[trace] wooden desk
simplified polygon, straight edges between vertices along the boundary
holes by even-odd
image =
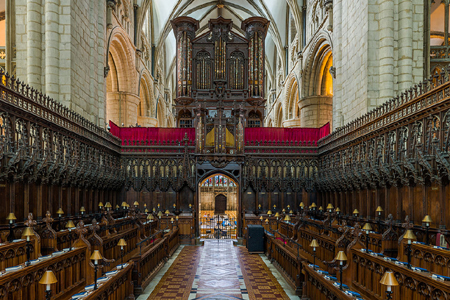
[[[46,270],[53,270],[58,281],[52,288],[52,299],[68,299],[68,295],[74,294],[82,290],[86,284],[86,259],[87,247],[82,247],[56,256],[16,271],[0,276],[0,299],[17,300],[45,300],[45,286],[39,284],[39,281]]]
[[[133,284],[132,279],[133,263],[129,262],[127,266],[123,269],[119,270],[120,271],[107,281],[100,285],[97,290],[91,292],[87,297],[83,298],[83,300],[117,300],[134,299]]]
[[[26,260],[26,240],[15,242],[6,242],[2,245],[0,245],[0,269],[2,272],[6,268],[16,266],[25,262]],[[34,238],[30,243],[30,247],[31,252],[30,259],[35,259],[37,256],[35,252],[35,246],[36,244]]]
[[[432,279],[430,273],[425,273],[413,271],[405,267],[397,265],[392,262],[386,261],[382,258],[373,256],[358,250],[352,249],[349,258],[349,267],[347,275],[351,278],[351,283],[355,291],[361,293],[365,298],[370,299],[385,300],[385,287],[379,283],[386,270],[392,270],[397,278],[399,286],[393,288],[393,300],[398,300],[411,299],[418,300],[441,299],[449,299],[450,295],[450,283]]]
[[[337,287],[333,285],[332,281],[325,279],[324,275],[318,273],[308,266],[308,262],[302,262],[302,267],[304,275],[305,286],[302,292],[302,299],[308,298],[312,300],[327,300],[331,299],[336,300],[350,300],[355,298],[346,294]]]

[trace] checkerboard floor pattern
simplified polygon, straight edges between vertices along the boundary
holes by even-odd
[[[285,292],[275,277],[259,255],[249,254],[245,247],[234,247],[231,240],[205,240],[205,247],[185,246],[176,259],[164,275],[153,291],[148,300],[155,300],[159,299],[166,300],[231,300],[235,299],[242,300],[277,299],[290,299]]]
[[[185,246],[178,256],[176,260],[167,271],[148,299],[149,300],[161,300],[188,299],[197,269],[201,253],[203,249],[201,247],[191,246]]]
[[[239,247],[237,248],[240,266],[247,290],[248,294],[248,299],[252,300],[257,299],[284,299],[289,300],[289,298],[277,280],[263,261],[259,255],[249,254],[246,248]]]

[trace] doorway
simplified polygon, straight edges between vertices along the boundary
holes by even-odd
[[[214,174],[203,180],[199,185],[199,219],[200,237],[204,239],[236,239],[237,237],[238,198],[238,186],[236,182],[228,176],[220,174]]]
[[[227,203],[227,198],[225,195],[221,194],[220,194],[215,197],[215,205],[214,214],[225,214]]]

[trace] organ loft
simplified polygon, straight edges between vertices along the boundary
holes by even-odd
[[[0,0],[0,225],[0,300],[223,300],[227,299],[378,300],[445,300],[450,298],[450,126],[450,0],[389,0],[367,1],[309,0],[76,0]]]
[[[180,17],[171,21],[177,44],[176,57],[177,61],[176,70],[177,85],[175,103],[178,127],[195,127],[196,133],[197,150],[204,154],[242,154],[243,144],[243,127],[261,127],[263,122],[265,102],[264,95],[265,86],[264,49],[264,43],[269,24],[269,20],[259,17],[252,17],[242,22],[241,28],[245,33],[245,37],[233,31],[233,20],[220,18],[208,20],[209,31],[199,36],[194,35],[199,26],[197,20],[187,17]]]

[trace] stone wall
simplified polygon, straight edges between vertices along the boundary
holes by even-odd
[[[315,0],[309,0],[307,11],[307,39],[305,48],[299,48],[302,52],[301,58],[293,67],[286,80],[288,83],[290,78],[295,78],[299,81],[300,95],[298,102],[300,110],[299,120],[283,119],[281,123],[287,126],[298,124],[303,127],[314,127],[322,125],[324,119],[332,114],[332,129],[340,127],[399,94],[423,79],[424,70],[423,51],[423,0],[379,0],[357,1],[351,0],[333,1],[332,12],[332,23],[329,19],[330,11]],[[333,98],[327,100],[323,112],[319,102],[313,103],[322,96],[316,92],[317,83],[317,60],[325,46],[331,47],[335,77],[333,81]],[[277,93],[277,97],[267,112],[266,124],[274,124],[278,113],[278,107],[286,108],[292,92],[290,84],[284,84]]]
[[[336,79],[334,83],[334,103],[333,114],[334,128],[341,126],[385,102],[421,80],[423,75],[423,2],[415,0],[369,0],[368,2],[360,1],[345,0],[337,2],[334,6],[334,25],[333,40],[334,64],[336,68]]]
[[[67,0],[17,0],[15,9],[16,13],[16,40],[17,62],[16,73],[17,77],[56,100],[79,113],[94,123],[100,125],[105,123],[104,117],[105,81],[103,75],[103,70],[105,47],[105,23],[106,1],[79,0],[75,1]]]

